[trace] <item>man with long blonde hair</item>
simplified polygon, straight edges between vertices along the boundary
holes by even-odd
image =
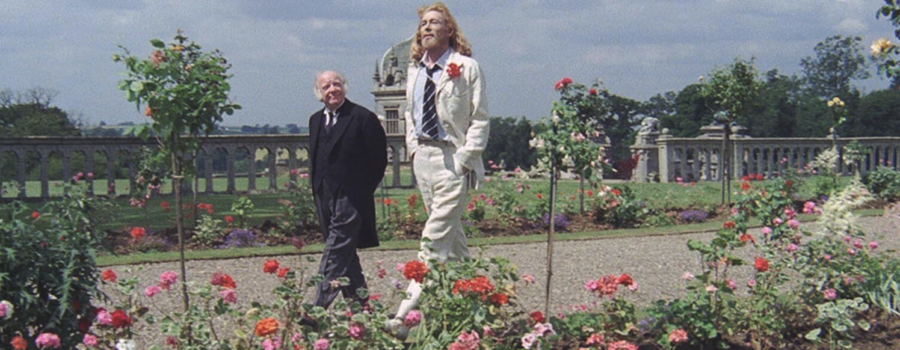
[[[478,185],[485,175],[481,156],[487,144],[489,131],[489,121],[484,76],[477,62],[471,58],[472,50],[456,21],[445,4],[438,2],[418,9],[419,25],[411,50],[412,59],[407,82],[406,141],[416,178],[428,215],[423,232],[419,259],[427,263],[461,260],[470,257],[461,221],[469,187]],[[402,302],[396,315],[388,324],[388,329],[397,330],[402,324],[402,320],[418,303],[421,285],[412,280],[407,290],[407,298]]]

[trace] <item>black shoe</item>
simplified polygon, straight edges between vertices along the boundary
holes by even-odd
[[[312,328],[313,331],[318,332],[318,323],[317,321],[306,314],[303,314],[300,319],[299,324],[302,326],[306,326]]]

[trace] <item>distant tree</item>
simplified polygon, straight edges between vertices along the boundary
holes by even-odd
[[[491,117],[490,124],[491,135],[482,158],[486,161],[491,160],[499,166],[501,162],[505,165],[505,170],[509,170],[519,167],[525,169],[529,169],[534,163],[534,153],[527,142],[531,139],[532,127],[531,123],[523,117],[518,118],[512,117]]]
[[[871,75],[868,69],[869,65],[864,55],[860,37],[845,37],[837,35],[828,38],[822,42],[818,43],[814,49],[816,56],[802,59],[801,64],[803,71],[802,79],[807,89],[817,96],[824,99],[830,99],[834,97],[840,97],[843,101],[845,96],[855,89],[852,84],[852,80],[861,80],[868,79]]]
[[[895,136],[900,135],[900,119],[897,111],[900,111],[900,92],[896,89],[886,89],[873,92],[863,97],[859,102],[855,112],[851,116],[844,127],[844,136]]]
[[[713,120],[713,113],[707,106],[706,98],[701,93],[702,84],[692,84],[687,86],[677,93],[674,99],[674,113],[660,118],[661,123],[661,128],[669,128],[671,136],[680,137],[694,137],[700,135],[700,128],[705,125],[709,125]]]
[[[599,90],[599,95],[603,101],[607,115],[601,116],[596,116],[606,135],[610,140],[610,149],[606,151],[605,155],[613,162],[623,160],[631,156],[630,146],[633,144],[635,133],[634,127],[639,124],[639,116],[642,106],[639,101],[624,97],[611,93],[605,89]]]
[[[759,104],[757,104],[758,109],[748,114],[744,126],[748,128],[749,135],[753,137],[792,137],[798,111],[797,104],[803,93],[800,80],[796,75],[788,76],[778,73],[778,69],[773,69],[764,73],[764,80]]]
[[[661,120],[672,117],[676,112],[675,106],[677,94],[672,91],[670,91],[663,94],[657,94],[641,104],[639,111],[642,114],[649,117],[653,117]]]

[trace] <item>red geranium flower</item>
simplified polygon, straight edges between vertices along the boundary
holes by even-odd
[[[745,181],[741,183],[741,190],[744,191],[748,191],[751,187],[749,183]]]
[[[412,260],[404,265],[403,274],[406,279],[410,280],[414,280],[418,283],[422,283],[422,280],[429,270],[426,265],[422,262],[418,260]]]
[[[790,180],[786,180],[785,183],[786,187],[792,187],[792,181]]]
[[[111,314],[111,318],[112,326],[116,329],[118,329],[131,326],[132,320],[123,310],[117,309]]]
[[[143,238],[146,234],[146,230],[142,227],[133,227],[130,232],[130,234],[134,239],[139,240]]]
[[[756,179],[757,181],[761,181],[764,180],[764,176],[761,174],[756,174]]]
[[[612,189],[611,192],[616,196],[617,196],[621,195],[621,191],[617,189]]]
[[[756,259],[755,257],[754,265],[755,269],[759,272],[766,272],[769,268],[769,263],[766,259],[761,257],[757,257]]]
[[[236,283],[230,275],[217,272],[215,272],[212,277],[211,284],[215,286],[219,286],[223,288],[230,289],[236,289]]]
[[[289,268],[280,268],[277,273],[277,276],[280,278],[285,278],[287,273],[289,272]]]
[[[573,80],[572,79],[568,77],[564,77],[555,84],[554,89],[558,91],[564,88],[573,82]]]
[[[508,297],[503,293],[496,293],[492,295],[491,295],[490,299],[492,303],[498,306],[502,306],[506,304],[508,301]]]
[[[160,203],[160,207],[161,207],[163,211],[167,212],[171,210],[169,202],[165,201],[164,201]]]
[[[735,225],[734,221],[727,221],[723,224],[723,228],[730,229],[735,227]]]
[[[232,216],[230,215],[226,215],[224,218],[225,222],[229,224],[231,224],[233,221],[234,220]]]
[[[537,323],[543,323],[545,319],[543,315],[540,311],[534,311],[529,314],[529,316]]]
[[[12,339],[11,344],[15,350],[26,350],[28,346],[28,342],[21,336],[17,336]]]
[[[40,213],[37,211],[33,211],[33,213],[31,215],[32,219],[38,219],[40,217]]]
[[[461,72],[460,73],[461,67],[455,63],[449,63],[447,69],[447,73],[448,75],[451,79],[460,76]]]
[[[623,274],[618,277],[617,282],[618,284],[626,286],[630,286],[634,284],[634,282],[631,276],[623,273]]]
[[[264,318],[257,323],[255,327],[255,334],[260,337],[264,337],[275,333],[278,329],[278,325],[277,321],[273,318]]]
[[[742,177],[742,181],[747,182],[745,181],[750,181],[750,176],[745,175],[745,176]]]
[[[269,273],[271,274],[276,273],[279,267],[279,262],[278,264],[277,260],[271,259],[273,260],[269,260],[264,263],[263,272],[265,273]]]
[[[596,89],[595,88],[591,88],[590,90],[589,88],[589,95],[596,96],[598,93]]]
[[[751,242],[755,244],[756,243],[754,237],[749,234],[745,234],[747,233],[740,235],[740,241],[743,243]]]
[[[489,294],[493,292],[495,288],[488,279],[487,277],[479,276],[470,280],[464,279],[457,280],[454,284],[454,287],[452,291],[455,294],[461,294],[470,293],[478,295],[482,300],[486,300]]]
[[[101,274],[101,280],[107,282],[111,283],[115,283],[117,280],[117,275],[114,271],[110,269],[105,269]]]

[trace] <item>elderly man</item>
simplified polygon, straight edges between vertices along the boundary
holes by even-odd
[[[367,287],[356,248],[378,247],[374,201],[374,192],[381,181],[387,164],[386,135],[376,115],[365,108],[355,104],[345,98],[347,82],[343,75],[333,71],[325,71],[316,76],[314,90],[317,98],[324,103],[324,108],[311,115],[309,119],[310,141],[309,153],[311,181],[318,217],[325,242],[319,273],[325,276],[325,280],[317,286],[315,305],[328,308],[340,291],[344,298],[365,304],[368,299],[359,297],[356,289]],[[341,286],[336,281],[341,277],[347,277],[350,281],[348,286]]]
[[[446,5],[438,2],[418,9],[419,23],[414,42],[411,47],[412,65],[408,68],[406,123],[406,139],[417,182],[428,213],[424,229],[419,258],[425,262],[435,261],[440,262],[458,260],[470,257],[461,221],[468,188],[483,179],[484,171],[481,155],[487,145],[489,130],[485,80],[478,63],[471,58],[472,50]],[[422,285],[412,281],[407,290],[408,298],[402,302],[396,316],[387,323],[390,330],[399,328],[405,315],[417,305]]]

